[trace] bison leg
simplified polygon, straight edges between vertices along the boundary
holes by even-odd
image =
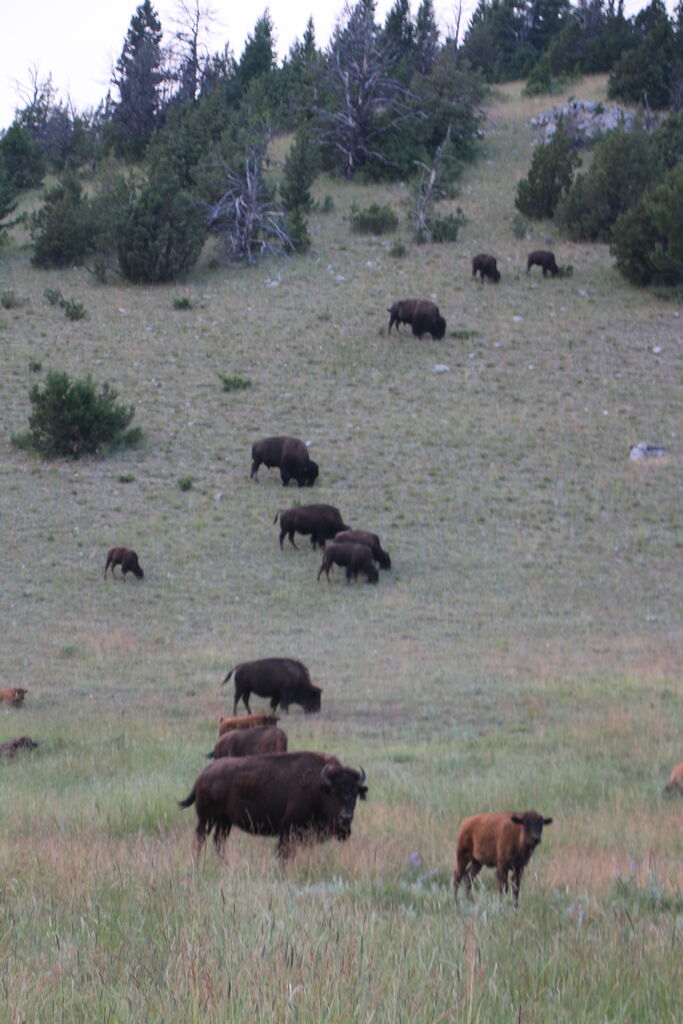
[[[508,889],[508,868],[498,864],[496,871],[498,883],[499,894],[501,899]]]
[[[257,473],[260,466],[262,464],[260,460],[253,459],[250,476],[253,480],[257,480]]]
[[[214,846],[217,854],[222,860],[224,855],[224,844],[230,833],[231,829],[231,822],[224,819],[216,822],[214,830]]]
[[[281,480],[284,487],[288,486],[289,481],[291,477],[289,473],[285,469],[281,468],[280,470]]]
[[[195,831],[193,843],[193,858],[197,860],[202,850],[208,830],[206,821],[200,818]]]
[[[457,899],[457,890],[460,883],[464,877],[466,894],[467,898],[471,898],[471,893],[473,881],[480,871],[482,867],[482,863],[474,859],[468,862],[463,858],[459,857],[454,876],[454,888]]]
[[[513,902],[514,906],[517,907],[519,902],[519,894],[522,876],[524,868],[519,869],[513,869],[511,888],[512,888]]]

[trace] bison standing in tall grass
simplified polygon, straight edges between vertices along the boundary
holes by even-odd
[[[494,283],[499,283],[501,275],[497,267],[496,258],[488,254],[481,253],[472,258],[472,277],[475,278],[479,272],[481,283],[487,278]]]
[[[108,569],[111,568],[111,576],[115,579],[115,567],[120,565],[122,578],[125,578],[126,572],[131,572],[139,579],[144,579],[144,572],[138,561],[138,556],[135,551],[126,547],[112,547],[107,554],[104,572],[104,578],[106,579]]]
[[[553,252],[544,250],[535,250],[528,254],[527,263],[527,275],[533,265],[541,266],[544,278],[549,272],[554,277],[560,272]]]
[[[456,899],[459,886],[464,877],[468,897],[471,892],[472,882],[483,866],[495,868],[501,898],[508,888],[508,875],[512,871],[512,892],[514,906],[518,905],[520,885],[523,873],[536,847],[540,844],[543,827],[552,823],[553,818],[544,818],[533,810],[522,813],[482,813],[464,819],[459,826],[456,843],[456,866],[454,872],[454,892]]]
[[[234,673],[235,689],[233,714],[237,716],[237,705],[241,699],[250,714],[249,698],[252,693],[270,699],[271,708],[275,710],[279,704],[284,712],[288,712],[290,704],[300,704],[306,713],[320,712],[322,689],[312,684],[308,668],[301,662],[293,658],[276,657],[261,659],[240,663],[228,672],[221,685],[225,685]]]
[[[387,310],[390,314],[388,334],[395,323],[397,334],[401,323],[409,323],[412,327],[412,334],[421,339],[423,334],[428,333],[436,340],[440,340],[444,337],[446,329],[446,321],[440,314],[438,306],[434,302],[427,300],[409,299],[397,301]]]

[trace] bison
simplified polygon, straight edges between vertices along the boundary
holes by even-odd
[[[553,818],[544,818],[533,810],[522,813],[484,813],[465,818],[459,826],[456,843],[456,865],[453,878],[456,900],[459,885],[464,876],[468,897],[471,892],[472,882],[483,866],[496,868],[500,897],[508,888],[508,874],[512,871],[512,892],[514,906],[518,905],[520,885],[524,870],[541,839],[543,827],[552,823]]]
[[[242,730],[267,726],[275,726],[279,720],[278,716],[265,714],[250,714],[248,715],[229,717],[225,716],[221,716],[219,720],[219,737],[226,733],[236,730]]]
[[[326,541],[331,539],[339,532],[351,528],[343,522],[340,511],[335,507],[327,504],[312,504],[310,505],[296,506],[286,510],[279,510],[273,521],[274,525],[280,518],[280,532],[279,543],[282,550],[284,536],[288,535],[290,543],[297,548],[294,538],[294,532],[311,536],[311,544],[314,549],[318,546],[323,547]]]
[[[365,771],[343,766],[336,757],[309,751],[292,752],[217,759],[204,768],[187,798],[179,803],[182,808],[195,804],[198,819],[194,843],[195,858],[199,855],[208,834],[214,829],[214,845],[219,856],[233,825],[253,835],[278,836],[277,855],[285,860],[295,844],[307,840],[322,841],[332,837],[344,841],[349,837],[357,798],[364,800],[367,792]]]
[[[555,257],[553,252],[544,250],[537,250],[528,254],[527,263],[527,274],[533,265],[541,266],[544,278],[549,271],[553,277],[559,273],[559,269],[556,263]]]
[[[112,578],[115,578],[115,567],[120,565],[122,577],[125,578],[126,573],[130,571],[139,579],[143,579],[144,572],[138,561],[138,556],[134,550],[124,547],[112,547],[107,554],[104,572],[104,578],[106,579],[107,571],[111,566],[111,572]]]
[[[281,657],[274,657],[240,663],[228,672],[222,684],[226,684],[234,672],[235,682],[235,690],[233,714],[237,716],[237,705],[241,698],[250,714],[249,699],[252,692],[258,696],[269,698],[273,711],[280,705],[283,712],[288,713],[290,704],[300,704],[306,713],[320,712],[322,689],[312,684],[309,671],[303,663],[294,659]]]
[[[475,256],[472,260],[472,276],[474,279],[479,271],[481,283],[485,282],[484,281],[486,277],[494,283],[499,283],[501,275],[497,267],[496,258],[490,255],[481,253]]]
[[[441,316],[437,305],[429,300],[408,299],[397,301],[387,310],[390,314],[388,334],[395,323],[398,334],[400,323],[411,323],[413,334],[420,339],[424,333],[428,333],[436,340],[440,340],[444,337],[446,329],[446,320]]]
[[[673,768],[671,774],[668,784],[664,788],[664,793],[667,795],[671,795],[677,793],[683,793],[683,761],[679,761]]]
[[[302,440],[289,436],[275,436],[262,439],[252,444],[252,457],[251,478],[257,481],[257,471],[262,463],[268,468],[279,467],[283,486],[287,486],[290,479],[294,479],[299,487],[313,485],[318,476],[319,470],[317,463],[310,458],[307,446]]]
[[[333,539],[336,542],[344,541],[364,544],[371,549],[373,560],[378,564],[381,569],[387,570],[391,569],[391,560],[389,554],[382,549],[378,535],[369,531],[361,530],[345,530],[337,533]]]
[[[0,705],[11,707],[19,707],[23,702],[27,690],[19,687],[13,687],[0,690]]]
[[[358,572],[364,572],[369,583],[377,583],[379,575],[373,559],[372,550],[367,545],[358,543],[339,541],[333,541],[326,544],[321,565],[317,577],[318,581],[324,570],[329,584],[329,570],[335,564],[346,569],[346,575],[347,583],[350,583],[352,578],[357,580]]]
[[[287,734],[277,726],[262,726],[246,729],[240,729],[227,732],[218,738],[212,751],[206,756],[216,759],[223,757],[239,757],[253,754],[282,753],[287,751]]]
[[[0,756],[13,758],[19,750],[29,750],[36,749],[39,744],[27,736],[24,736],[0,743]]]

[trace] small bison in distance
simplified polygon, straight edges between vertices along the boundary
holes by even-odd
[[[219,720],[219,728],[218,733],[219,737],[229,732],[236,730],[245,730],[259,727],[276,725],[279,720],[278,716],[265,714],[250,714],[246,715],[230,717],[226,716],[221,716]]]
[[[237,716],[237,704],[241,699],[250,714],[249,699],[252,692],[258,696],[270,699],[271,708],[275,710],[279,704],[286,714],[290,704],[300,704],[306,713],[320,712],[322,689],[312,684],[309,671],[302,662],[289,658],[266,658],[239,664],[227,674],[221,685],[225,685],[234,673],[235,681],[235,690],[233,714]]]
[[[257,471],[262,464],[269,468],[279,467],[283,486],[287,486],[290,479],[294,479],[299,487],[313,485],[319,474],[319,468],[316,462],[310,459],[308,448],[302,440],[289,436],[276,436],[265,438],[254,443],[252,447],[252,457],[251,478],[257,481]]]
[[[541,266],[544,278],[549,272],[554,277],[559,273],[559,269],[556,263],[555,257],[553,252],[544,250],[536,250],[528,254],[527,263],[527,273],[529,273],[531,267],[536,265]]]
[[[217,740],[212,751],[206,756],[216,759],[223,757],[240,757],[254,754],[277,753],[287,752],[287,735],[282,729],[276,726],[264,726],[245,729],[228,731]]]
[[[446,329],[446,321],[440,314],[438,306],[430,300],[409,299],[397,301],[387,310],[390,314],[388,334],[395,323],[397,334],[401,323],[411,323],[413,334],[420,339],[424,333],[428,333],[436,340],[440,340],[444,337]]]
[[[0,705],[8,707],[18,707],[22,705],[24,700],[25,695],[28,691],[26,689],[18,687],[13,687],[0,690]]]
[[[683,795],[683,761],[680,761],[673,767],[669,781],[664,788],[664,795],[672,795],[678,793]]]
[[[382,549],[378,535],[369,531],[361,530],[344,530],[336,534],[334,538],[335,543],[344,541],[348,542],[364,544],[370,548],[373,559],[381,569],[387,570],[391,570],[391,560],[389,554]]]
[[[194,855],[198,856],[209,833],[214,830],[214,845],[219,856],[232,827],[236,827],[253,835],[278,837],[277,853],[280,858],[288,858],[295,844],[306,840],[321,841],[332,838],[342,841],[349,838],[357,799],[366,799],[365,772],[342,765],[337,758],[319,752],[299,751],[214,760],[200,773],[190,794],[179,805],[186,808],[195,803],[198,821],[195,832]]]
[[[329,584],[329,571],[334,564],[346,568],[346,579],[349,584],[352,578],[356,580],[359,572],[364,572],[369,583],[378,583],[379,574],[374,562],[371,549],[365,544],[340,541],[333,541],[326,544],[321,565],[317,577],[318,581],[324,570]]]
[[[111,572],[112,578],[115,578],[115,567],[120,565],[122,577],[125,578],[126,572],[131,572],[139,579],[143,579],[144,575],[144,571],[139,564],[138,557],[134,550],[124,547],[114,547],[108,550],[104,572],[104,578],[106,579],[107,571],[111,566]]]
[[[28,736],[24,736],[0,743],[0,756],[10,758],[14,758],[19,750],[32,750],[37,748],[39,744]]]
[[[472,277],[476,279],[477,271],[480,275],[480,279],[483,284],[486,277],[494,283],[499,283],[501,275],[497,267],[496,257],[486,254],[479,254],[472,258]]]
[[[351,528],[342,521],[341,513],[336,507],[326,504],[311,504],[278,511],[273,521],[275,525],[279,516],[280,524],[280,532],[279,543],[282,550],[283,538],[287,535],[292,546],[297,548],[294,538],[294,532],[311,536],[311,544],[313,548],[323,547],[326,541],[332,539],[336,533]]]
[[[454,873],[454,892],[456,899],[459,885],[464,877],[468,897],[471,892],[472,882],[483,866],[496,868],[500,898],[508,888],[508,875],[512,871],[512,892],[514,906],[518,905],[520,885],[523,873],[536,847],[540,844],[543,827],[552,823],[553,818],[544,818],[533,810],[522,813],[482,813],[464,819],[459,826],[456,843],[456,865]]]

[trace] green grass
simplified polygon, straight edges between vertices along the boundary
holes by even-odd
[[[211,269],[211,250],[191,278],[192,316],[170,316],[177,289],[95,284],[85,271],[36,272],[21,236],[4,256],[6,275],[23,304],[0,311],[2,444],[0,515],[4,684],[28,687],[23,709],[0,712],[0,740],[26,734],[42,742],[37,752],[1,766],[0,949],[11,966],[0,987],[0,1020],[400,1022],[672,1022],[679,1018],[682,868],[681,801],[661,799],[661,788],[682,753],[680,355],[679,303],[624,285],[605,247],[566,243],[542,223],[521,239],[513,231],[515,183],[529,168],[532,138],[528,117],[549,105],[547,98],[519,99],[519,84],[501,89],[490,109],[481,160],[467,172],[457,202],[468,218],[455,245],[418,246],[409,241],[407,188],[320,181],[315,200],[333,199],[333,212],[311,215],[312,256],[249,268]],[[323,690],[321,716],[304,716],[296,707],[284,722],[291,748],[325,749],[368,772],[369,800],[357,808],[352,839],[300,850],[285,868],[276,864],[273,841],[231,834],[222,866],[210,845],[197,866],[190,861],[194,813],[179,808],[215,739],[217,718],[232,706],[232,690],[219,682],[237,661],[279,654],[302,658]],[[110,382],[145,432],[145,446],[102,460],[43,463],[11,447],[9,435],[26,430],[35,365]],[[457,823],[469,812],[529,807],[555,818],[525,875],[518,913],[497,901],[492,872],[483,872],[473,905],[455,906],[450,888]],[[307,546],[278,548],[277,509],[310,501],[332,502],[352,526],[378,531],[395,567],[373,587],[315,580],[321,557]],[[305,438],[321,472],[313,491],[284,490],[274,469],[249,480],[251,443],[278,432]],[[443,342],[386,334],[390,302],[413,296],[435,299],[449,324]],[[356,236],[348,229],[351,211],[378,202],[401,212],[400,231],[391,239]],[[117,543],[137,549],[145,581],[102,579],[107,548]],[[549,247],[574,276],[547,281],[525,273],[527,251]],[[56,316],[43,296],[47,287],[73,296],[90,314],[83,325]],[[497,287],[471,281],[472,254],[496,254],[502,277]],[[628,449],[637,439],[663,443],[671,455],[632,464]],[[254,386],[226,395],[217,381],[233,366]],[[604,78],[571,85],[576,96],[604,98]],[[407,249],[401,261],[390,255],[397,240]]]

